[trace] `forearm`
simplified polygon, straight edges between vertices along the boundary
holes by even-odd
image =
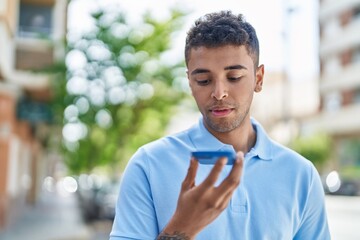
[[[157,240],[189,240],[194,239],[189,237],[184,233],[179,232],[177,231],[173,232],[173,234],[168,234],[170,233],[166,232],[163,231],[157,238]]]
[[[187,221],[179,221],[179,219],[177,219],[177,214],[175,214],[168,224],[162,231],[157,238],[157,240],[191,240],[195,239],[196,233],[192,234],[191,235],[192,230],[190,229]]]

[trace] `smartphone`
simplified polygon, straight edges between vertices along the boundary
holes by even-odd
[[[233,165],[236,159],[236,155],[234,152],[230,151],[194,151],[196,152],[192,152],[192,156],[197,159],[200,164],[206,164],[208,165],[215,164],[220,157],[225,157],[228,159],[227,164],[228,165]]]

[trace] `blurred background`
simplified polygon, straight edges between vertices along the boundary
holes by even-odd
[[[274,139],[294,149],[315,163],[322,178],[326,199],[330,228],[333,239],[360,239],[360,162],[360,0],[285,0],[159,1],[131,0],[0,0],[0,239],[71,240],[108,239],[113,218],[119,180],[129,158],[139,146],[167,134],[179,131],[196,122],[199,116],[196,106],[189,93],[183,56],[186,32],[196,18],[208,12],[231,9],[234,13],[243,13],[257,31],[260,43],[260,62],[265,65],[265,79],[263,91],[255,96],[251,114],[259,120]]]

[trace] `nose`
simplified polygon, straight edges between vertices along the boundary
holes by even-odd
[[[219,81],[214,84],[214,88],[212,92],[211,97],[215,98],[217,100],[222,100],[227,97],[228,97],[228,91],[226,85],[226,84],[221,81]]]

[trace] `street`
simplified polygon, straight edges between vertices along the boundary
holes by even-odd
[[[328,219],[331,233],[333,240],[360,240],[360,197],[333,196],[329,195],[326,198],[326,203],[328,215]]]
[[[0,231],[0,240],[21,240],[25,239],[38,240],[107,240],[109,237],[109,232],[111,228],[112,222],[108,220],[106,221],[96,221],[89,223],[85,223],[82,218],[77,198],[75,194],[70,194],[66,196],[60,195],[55,192],[51,193],[43,191],[39,203],[34,206],[29,206],[16,223],[9,225],[5,231]]]

